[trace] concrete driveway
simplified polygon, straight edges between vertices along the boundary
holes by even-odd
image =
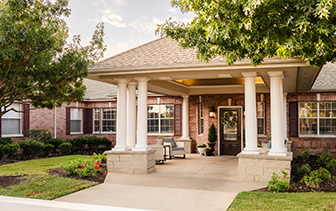
[[[239,192],[252,190],[262,188],[268,184],[264,182],[248,182],[235,180],[237,176],[238,160],[236,157],[210,157],[200,156],[196,154],[189,154],[186,159],[173,158],[162,165],[156,165],[156,172],[146,175],[136,175],[114,174],[110,173],[103,184],[62,197],[56,200],[61,201],[112,206],[152,210],[226,210]]]

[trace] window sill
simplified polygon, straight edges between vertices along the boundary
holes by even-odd
[[[258,135],[258,137],[262,138],[266,137],[267,139],[267,135],[260,135],[262,134]]]
[[[173,132],[172,134],[147,134],[147,136],[157,136],[161,135],[166,136],[174,136]]]
[[[9,134],[5,135],[2,135],[2,137],[24,137],[24,135],[20,134]]]
[[[79,135],[83,134],[83,132],[71,132],[70,135]]]
[[[199,137],[204,135],[204,133],[200,134],[198,134]]]
[[[300,135],[299,138],[336,138],[336,135]]]
[[[116,132],[102,132],[99,134],[116,134]]]

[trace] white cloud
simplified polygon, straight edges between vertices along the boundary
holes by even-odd
[[[109,24],[118,28],[125,28],[126,26],[126,25],[123,21],[121,16],[116,13],[118,12],[108,9],[106,10],[101,10],[101,13],[102,11],[104,15],[101,18],[97,17],[93,19],[89,19],[89,21],[99,22],[101,21],[107,24]]]
[[[134,21],[128,24],[128,25],[132,27],[136,30],[140,32],[145,32],[154,33],[157,27],[157,24],[161,24],[165,21],[163,20],[161,20],[154,16],[151,20],[146,19],[148,18],[143,17],[142,20],[140,20]]]
[[[172,13],[176,13],[177,9],[174,7],[170,7],[172,8],[168,9],[168,12]]]
[[[104,58],[107,58],[120,53],[128,50],[136,46],[138,44],[133,40],[129,40],[125,42],[119,42],[115,40],[116,41],[114,41],[107,43],[107,48],[105,52],[104,53]]]

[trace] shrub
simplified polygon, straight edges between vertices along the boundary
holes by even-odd
[[[303,183],[308,187],[314,188],[315,187],[319,187],[319,185],[322,181],[326,179],[330,179],[331,177],[331,175],[327,169],[320,167],[319,170],[311,171],[309,175],[306,175],[301,179],[301,183]]]
[[[11,139],[12,138],[6,137],[2,138],[0,138],[0,145],[4,145],[11,144],[13,143]]]
[[[32,140],[36,140],[40,142],[46,143],[46,141],[52,138],[52,135],[50,131],[46,129],[37,129],[35,130],[29,130],[28,135],[28,137]]]
[[[217,140],[217,134],[216,129],[214,124],[212,122],[212,124],[209,129],[208,140],[210,142],[216,142]]]
[[[89,149],[95,150],[101,145],[105,145],[106,147],[110,147],[112,144],[112,142],[106,138],[101,138],[93,136],[89,137],[86,137],[88,146],[91,148]]]
[[[43,153],[46,158],[53,150],[54,148],[54,145],[50,144],[45,144],[43,149]]]
[[[283,169],[282,171],[282,176],[274,172],[271,179],[268,184],[267,187],[268,189],[273,191],[282,192],[288,190],[290,188],[290,184],[289,180],[288,173],[286,173]]]
[[[305,151],[301,154],[297,154],[295,157],[296,159],[301,160],[308,160],[311,155],[309,151]]]
[[[299,168],[297,170],[298,174],[302,175],[300,176],[307,174],[309,174],[311,170],[311,168],[309,164],[305,164],[303,165]]]
[[[55,138],[55,139],[53,138],[48,140],[47,139],[46,144],[52,144],[54,147],[54,149],[58,149],[59,148],[59,144],[60,146],[64,141],[63,139],[59,138]]]
[[[75,138],[69,142],[71,143],[73,147],[76,147],[80,149],[83,149],[86,144],[88,143],[88,139],[85,137],[79,137]]]
[[[87,177],[94,176],[92,175],[96,172],[102,172],[102,168],[99,167],[99,163],[100,164],[98,161],[94,163],[90,161],[86,161],[84,162],[80,160],[74,160],[76,161],[72,161],[67,165],[62,167],[69,175],[73,174],[77,174],[81,176],[82,177]]]
[[[44,144],[40,142],[33,140],[24,140],[19,142],[20,148],[24,149],[23,150],[22,155],[24,158],[33,158],[38,156],[43,152],[44,148]]]
[[[332,159],[333,161],[333,157],[329,155],[327,151],[325,151],[325,152],[321,154],[319,158],[317,159],[316,163],[321,164],[319,165],[326,166]]]
[[[99,154],[93,153],[94,159],[96,162],[99,161],[99,163],[106,163],[107,159],[107,155],[106,157],[105,153]]]
[[[331,160],[327,163],[326,168],[330,171],[331,171],[335,170],[336,166],[336,159],[333,159]]]
[[[59,145],[59,149],[61,150],[61,154],[64,155],[70,154],[72,146],[72,144],[68,142],[65,142]]]
[[[7,144],[5,145],[0,145],[0,159],[6,159],[12,156],[12,155],[20,150],[20,146],[17,144]]]

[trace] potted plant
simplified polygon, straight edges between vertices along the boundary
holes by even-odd
[[[197,147],[200,154],[201,157],[204,153],[206,146],[205,144],[198,144]]]
[[[214,147],[216,143],[217,139],[217,134],[216,129],[214,124],[212,122],[212,124],[209,129],[208,138],[209,143],[208,144],[211,149],[211,154],[214,150]]]
[[[164,137],[163,135],[159,135],[156,139],[156,143],[159,145],[163,145],[163,141]]]
[[[211,148],[209,147],[205,147],[204,150],[205,150],[206,156],[212,156],[213,155],[212,151],[213,152]]]

